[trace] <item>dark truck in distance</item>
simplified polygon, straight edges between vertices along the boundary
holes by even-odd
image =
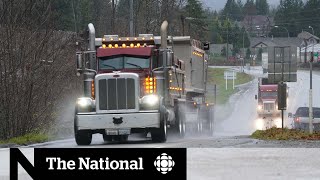
[[[295,114],[289,113],[288,114],[289,118],[293,118],[293,127],[294,129],[305,130],[309,130],[309,107],[300,107],[296,110]],[[320,131],[320,107],[313,107],[313,129],[316,131]]]

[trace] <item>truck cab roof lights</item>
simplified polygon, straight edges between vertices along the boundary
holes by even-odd
[[[150,44],[155,45],[155,40],[153,36],[149,36],[133,37],[125,37],[111,36],[107,36],[105,35],[102,39],[101,37],[102,43],[108,43],[112,42],[113,43],[117,43],[121,44],[123,42],[135,43],[137,42],[142,43],[146,43]]]

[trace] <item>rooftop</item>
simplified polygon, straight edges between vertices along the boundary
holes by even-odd
[[[251,38],[250,43],[251,41],[251,47],[254,48],[261,43],[265,44],[267,46],[295,46],[299,47],[301,45],[302,41],[300,38],[294,37],[287,37],[267,38],[259,37],[257,38]]]

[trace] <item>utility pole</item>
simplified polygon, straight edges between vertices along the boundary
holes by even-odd
[[[281,55],[282,53],[281,61],[282,65],[281,63],[282,74],[282,78],[280,79],[282,79],[281,83],[284,83],[284,55],[285,57],[284,51],[285,53],[284,48],[281,48]],[[282,124],[282,130],[284,127],[284,112],[283,108],[281,108],[281,112]]]
[[[182,36],[186,35],[185,34],[185,18],[182,14],[181,16],[182,30]]]
[[[133,23],[133,0],[130,0],[130,36],[133,37],[134,36]]]
[[[226,59],[228,62],[229,52],[229,29],[228,31],[229,27],[229,23],[228,14],[227,15],[227,44],[226,55]]]
[[[77,24],[76,17],[74,4],[74,0],[72,0],[72,6],[74,18],[74,25],[75,31],[77,34]]]
[[[244,62],[245,58],[245,54],[244,43],[244,34],[246,31],[244,28],[243,35],[243,45],[242,43],[243,47],[242,59],[243,57],[242,62],[242,72],[244,72],[244,67],[245,63]]]
[[[313,66],[314,50],[314,41],[311,43],[313,43],[312,48],[312,55],[310,61],[310,82],[309,99],[309,133],[312,134],[313,132],[313,108],[312,97],[313,99],[312,94],[312,72]],[[311,28],[313,32],[313,36],[314,35],[314,31],[312,26],[309,26],[309,28]]]

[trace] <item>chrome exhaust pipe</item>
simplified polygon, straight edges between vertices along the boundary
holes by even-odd
[[[168,22],[166,21],[164,21],[161,26],[161,33],[160,31],[161,35],[161,48],[163,49],[167,49],[167,39],[168,35],[167,37]]]

